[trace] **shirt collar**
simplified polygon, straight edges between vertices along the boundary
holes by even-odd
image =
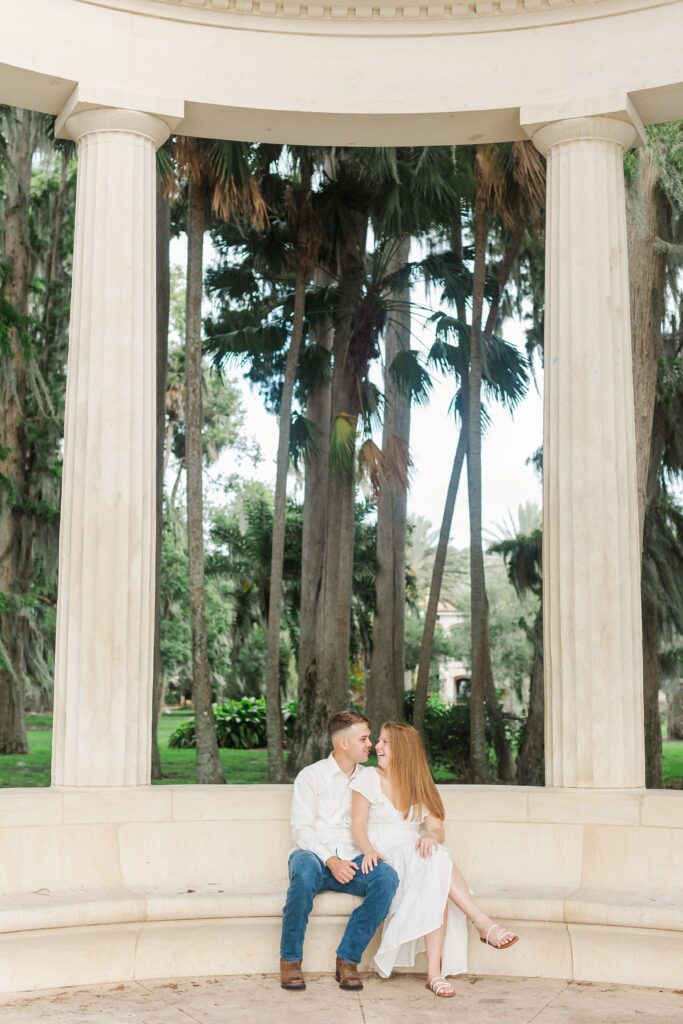
[[[326,764],[328,773],[331,777],[338,773],[345,775],[345,774],[339,766],[332,752],[327,759]],[[355,778],[362,766],[360,764],[356,764],[353,773],[347,777],[349,781]]]

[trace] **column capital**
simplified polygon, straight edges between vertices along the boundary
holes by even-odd
[[[532,135],[532,141],[542,154],[546,156],[553,147],[567,143],[582,140],[606,141],[619,145],[626,151],[639,143],[640,135],[639,128],[629,121],[607,116],[586,116],[563,119],[546,124],[534,131]]]
[[[180,125],[184,116],[184,101],[167,97],[134,93],[85,82],[78,82],[56,118],[55,137],[68,138],[77,142],[86,135],[102,131],[118,131],[139,135],[150,140],[157,146],[161,145],[172,131]]]
[[[63,133],[77,143],[86,135],[102,132],[118,132],[139,135],[150,140],[157,147],[163,144],[170,134],[170,128],[166,121],[160,117],[139,111],[117,108],[100,107],[73,113],[65,119],[61,127]]]

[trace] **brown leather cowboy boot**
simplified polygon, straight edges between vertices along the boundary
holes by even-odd
[[[335,977],[339,984],[340,988],[350,990],[359,990],[363,988],[363,983],[357,971],[357,964],[341,960],[337,956]]]
[[[306,985],[302,971],[302,961],[292,962],[280,959],[280,984],[283,989],[294,990],[304,990]]]

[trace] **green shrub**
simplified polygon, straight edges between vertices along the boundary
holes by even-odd
[[[214,707],[218,747],[243,750],[262,748],[266,746],[266,703],[263,697],[245,697],[235,700],[230,700]],[[172,748],[194,748],[196,744],[194,719],[190,719],[174,731],[169,738],[168,745]],[[289,739],[293,735],[297,706],[294,700],[283,707],[284,731]]]
[[[469,760],[469,701],[451,705],[446,703],[437,695],[428,696],[425,718],[425,729],[431,762],[445,771],[449,766],[456,776],[460,777],[466,774]],[[406,691],[404,709],[406,721],[413,723],[414,691]]]

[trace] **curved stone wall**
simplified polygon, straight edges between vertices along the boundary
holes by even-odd
[[[277,971],[281,912],[286,884],[291,788],[287,786],[161,787],[133,789],[62,789],[0,792],[0,992],[148,978]],[[683,794],[674,792],[548,790],[524,787],[441,787],[446,809],[447,844],[484,909],[519,932],[522,940],[503,955],[481,945],[470,928],[469,972],[678,987],[683,956]],[[308,931],[305,964],[310,971],[331,971],[337,942],[355,902],[349,896],[325,894],[318,898]],[[364,966],[371,967],[371,948]]]

